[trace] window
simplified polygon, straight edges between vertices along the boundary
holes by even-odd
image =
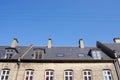
[[[11,59],[13,55],[14,51],[13,49],[6,49],[5,58],[6,59]]]
[[[57,53],[57,55],[55,56],[60,57],[64,57],[64,53]]]
[[[83,80],[92,80],[91,70],[84,70],[83,73]]]
[[[26,70],[25,72],[25,76],[24,80],[33,80],[33,76],[34,70]]]
[[[111,71],[109,70],[103,70],[103,76],[104,80],[114,80],[112,78]]]
[[[53,80],[54,75],[54,71],[52,70],[46,70],[45,73],[45,80]]]
[[[9,69],[3,69],[1,72],[0,80],[8,80],[9,75],[10,71]]]
[[[92,51],[92,57],[95,59],[102,59],[101,54],[101,52],[97,50],[93,50],[95,51]]]
[[[85,56],[84,53],[78,53],[78,57],[84,57]]]
[[[73,80],[73,71],[71,70],[65,70],[64,73],[64,80]]]
[[[11,53],[6,53],[5,58],[7,59],[11,59],[13,54]]]
[[[44,51],[42,50],[35,50],[34,53],[34,59],[42,59],[44,54]]]

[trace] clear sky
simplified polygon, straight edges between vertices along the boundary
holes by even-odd
[[[78,46],[78,40],[82,38],[83,39],[86,46],[95,46],[96,42],[96,41],[107,42],[112,42],[113,38],[116,37],[120,37],[120,0],[0,0],[0,45],[11,45],[12,39],[16,37],[19,41],[19,45],[28,45],[33,44],[39,46],[47,46],[47,42],[48,38],[52,38],[53,44],[55,46]]]

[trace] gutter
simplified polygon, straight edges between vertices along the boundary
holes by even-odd
[[[36,59],[11,59],[7,60],[5,59],[1,59],[0,62],[4,62],[15,63],[21,63],[19,62],[28,63],[88,63],[86,62],[93,63],[113,63],[114,61],[114,59],[108,60],[67,60],[63,59],[65,60],[61,60],[47,59],[43,60],[43,59],[38,60]]]

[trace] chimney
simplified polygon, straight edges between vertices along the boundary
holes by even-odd
[[[14,38],[12,42],[11,47],[14,48],[18,45],[19,42],[18,42],[17,38]]]
[[[52,39],[50,37],[48,40],[48,48],[51,48],[52,46]]]
[[[112,40],[116,43],[120,43],[120,38],[115,38]]]
[[[80,39],[79,42],[79,48],[84,48],[84,44],[83,39]]]

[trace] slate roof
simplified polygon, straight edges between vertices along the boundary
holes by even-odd
[[[27,59],[25,60],[29,59],[33,59],[34,49],[36,48],[40,48],[45,50],[45,52],[43,60],[95,60],[92,58],[93,57],[89,55],[91,49],[96,49],[96,47],[87,47],[83,48],[75,47],[56,47],[48,48],[45,46],[33,46],[30,50],[22,59]],[[12,59],[18,59],[21,54],[23,54],[23,53],[28,46],[18,46],[17,45],[16,50],[18,50],[18,52],[14,57],[13,55]],[[9,46],[0,46],[0,59],[4,59],[5,53],[5,48],[11,47]],[[102,60],[111,60],[111,58],[107,56],[104,52],[101,51]],[[61,56],[56,56],[59,55]]]
[[[109,48],[113,51],[114,51],[118,54],[120,55],[120,43],[101,43],[103,44]]]

